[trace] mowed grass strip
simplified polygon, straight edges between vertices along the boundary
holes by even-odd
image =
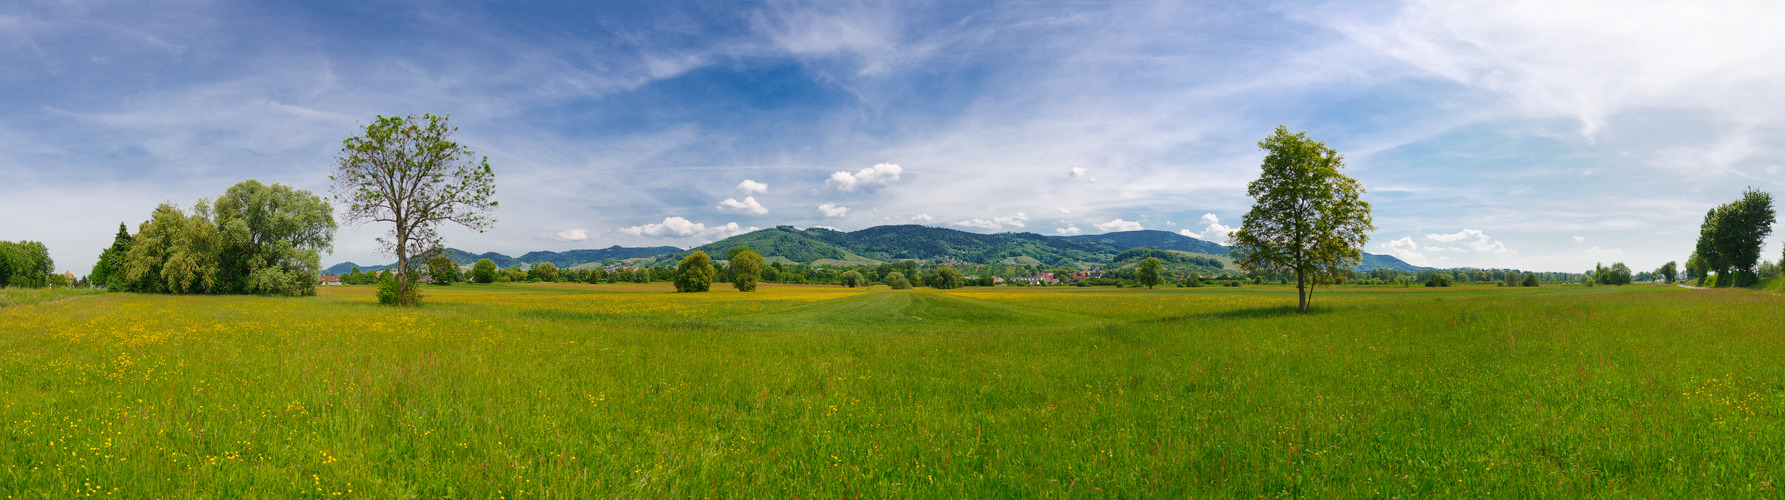
[[[666,285],[429,286],[426,307],[409,311],[378,307],[368,287],[327,288],[316,298],[186,297],[119,294],[0,308],[0,494],[23,499],[109,494],[135,497],[866,496],[1277,496],[1506,495],[1775,496],[1785,447],[1785,368],[1779,296],[1748,291],[1662,287],[1498,289],[1341,288],[1319,292],[1314,314],[1290,314],[1294,289],[1271,287],[1135,290],[1040,288],[894,291],[771,285],[756,293],[673,294]]]

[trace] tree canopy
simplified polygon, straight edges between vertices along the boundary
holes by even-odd
[[[702,251],[695,251],[682,260],[675,273],[674,282],[677,292],[705,292],[709,291],[715,272],[708,255]]]
[[[943,266],[935,269],[933,274],[929,277],[928,282],[929,286],[938,289],[952,289],[959,288],[964,285],[964,277],[955,267]]]
[[[428,264],[431,281],[434,285],[448,286],[461,280],[459,269],[450,258],[444,255],[437,255],[429,259]]]
[[[471,273],[471,278],[473,282],[486,284],[495,282],[498,275],[497,267],[492,260],[487,258],[478,260],[473,266]]]
[[[496,222],[489,213],[496,207],[494,175],[486,157],[478,157],[473,151],[450,139],[458,129],[447,122],[447,116],[425,114],[421,117],[377,117],[360,135],[346,139],[336,159],[336,168],[332,176],[334,197],[349,204],[344,216],[350,223],[383,222],[393,226],[387,236],[378,240],[383,250],[397,256],[396,272],[405,275],[413,271],[408,258],[442,246],[437,226],[449,222],[482,232]],[[397,279],[398,305],[409,305],[409,279]]]
[[[12,286],[23,287],[43,287],[49,284],[48,275],[54,272],[54,264],[48,253],[47,246],[41,242],[29,241],[9,242],[0,240],[0,287]]]
[[[766,260],[749,246],[736,246],[728,250],[728,272],[733,285],[738,291],[748,292],[755,291]]]
[[[1696,254],[1702,259],[1707,271],[1717,273],[1716,286],[1750,286],[1758,281],[1756,269],[1765,239],[1771,233],[1775,215],[1770,194],[1749,188],[1739,200],[1716,207],[1707,211],[1696,246]]]
[[[320,269],[320,252],[330,250],[337,227],[333,217],[333,208],[322,198],[307,191],[280,184],[265,185],[252,178],[232,186],[214,203],[212,213],[221,237],[218,264],[219,293],[265,293],[291,296],[314,295]]]
[[[1310,301],[1309,286],[1334,283],[1348,274],[1361,258],[1361,249],[1373,227],[1369,203],[1360,199],[1365,190],[1361,183],[1339,172],[1344,166],[1343,156],[1302,132],[1290,133],[1286,126],[1279,126],[1272,135],[1257,144],[1267,153],[1262,163],[1260,177],[1248,184],[1248,193],[1256,202],[1243,218],[1241,228],[1232,236],[1234,261],[1250,272],[1293,274],[1296,278],[1299,311],[1307,311]]]
[[[111,290],[122,290],[128,288],[124,283],[121,269],[126,255],[133,239],[129,232],[126,224],[121,222],[111,246],[104,249],[98,261],[89,274],[89,280],[93,283],[103,286]]]
[[[1149,289],[1153,288],[1161,282],[1161,277],[1163,265],[1162,261],[1155,257],[1148,257],[1140,262],[1136,268],[1136,272],[1138,281]]]

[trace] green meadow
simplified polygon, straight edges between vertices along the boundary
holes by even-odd
[[[0,309],[0,494],[7,498],[140,497],[588,498],[593,497],[1007,497],[1778,496],[1785,451],[1785,329],[1779,295],[1748,290],[1665,287],[1418,288],[1342,287],[1318,291],[1312,314],[1295,314],[1292,287],[1164,289],[984,288],[944,291],[767,285],[759,292],[670,293],[670,285],[461,285],[430,288],[421,309],[380,308],[368,287],[326,287],[312,298],[108,294],[24,300]]]

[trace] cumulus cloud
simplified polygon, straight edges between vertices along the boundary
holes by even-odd
[[[1068,209],[1067,208],[1062,206],[1063,207],[1058,207],[1058,211],[1063,214],[1071,214],[1072,212]]]
[[[827,217],[842,217],[849,211],[848,207],[839,206],[831,202],[827,202],[818,207],[821,213]]]
[[[1433,241],[1449,243],[1460,243],[1464,245],[1470,250],[1477,252],[1503,254],[1512,253],[1516,254],[1518,252],[1508,249],[1501,241],[1493,241],[1491,237],[1480,230],[1472,229],[1465,229],[1457,233],[1445,234],[1427,234],[1426,238]]]
[[[557,239],[564,241],[580,241],[587,240],[589,236],[587,229],[567,229],[556,234]]]
[[[881,163],[869,168],[863,169],[853,174],[843,171],[834,172],[825,184],[841,191],[850,192],[860,189],[867,190],[885,186],[894,181],[898,181],[902,173],[902,169],[899,165],[888,163]]]
[[[949,225],[986,229],[1002,229],[1008,227],[1020,228],[1025,227],[1025,223],[1029,218],[1025,213],[1019,212],[1013,216],[1007,217],[996,217],[988,219],[981,218],[977,218],[953,222]]]
[[[1378,247],[1383,250],[1389,255],[1393,256],[1411,264],[1418,265],[1424,265],[1428,262],[1423,254],[1419,252],[1419,245],[1413,241],[1411,237],[1403,237],[1403,238],[1379,244]]]
[[[767,214],[768,210],[756,200],[752,197],[747,197],[741,202],[732,198],[728,198],[719,203],[717,208],[722,211],[733,211],[757,215]]]
[[[1136,231],[1144,229],[1139,221],[1128,221],[1118,218],[1107,222],[1094,224],[1097,229],[1104,232],[1127,231]]]
[[[767,184],[755,181],[749,179],[745,179],[735,188],[739,191],[748,194],[765,194],[768,188]]]
[[[708,226],[702,223],[692,222],[682,217],[667,217],[663,222],[630,227],[619,229],[622,233],[638,236],[661,238],[693,238],[711,240],[715,240],[749,232],[759,229],[754,227],[745,228],[734,222],[716,226]]]
[[[1575,242],[1584,242],[1585,238],[1583,236],[1575,235],[1573,238]]]
[[[934,220],[933,217],[928,214],[920,214],[911,218],[912,222],[930,222]]]
[[[1068,236],[1082,234],[1081,230],[1075,226],[1071,225],[1063,228],[1056,228],[1055,232],[1062,236]]]
[[[1238,229],[1220,223],[1219,219],[1216,215],[1209,213],[1202,216],[1199,223],[1205,227],[1199,232],[1194,232],[1188,229],[1180,230],[1179,234],[1221,244],[1226,245],[1232,232]]]
[[[1087,169],[1080,167],[1074,167],[1070,169],[1070,178],[1077,180],[1082,180],[1094,183],[1098,181],[1093,177],[1089,177]]]

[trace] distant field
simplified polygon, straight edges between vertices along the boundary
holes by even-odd
[[[1293,288],[1270,287],[1127,290],[1063,287],[893,291],[769,284],[759,293],[670,294],[668,284],[646,285],[464,285],[431,288],[421,310],[379,308],[369,287],[327,287],[315,298],[189,297],[110,294],[0,308],[0,494],[9,498],[130,497],[712,497],[1332,496],[1689,497],[1778,496],[1785,455],[1785,302],[1766,292],[1662,287],[1423,288],[1343,287],[1316,294],[1314,314],[1292,314]]]

